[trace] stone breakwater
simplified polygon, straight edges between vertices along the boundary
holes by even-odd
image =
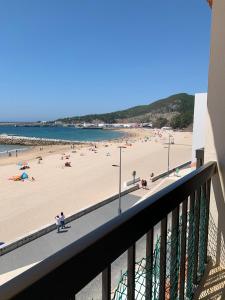
[[[0,135],[0,144],[5,145],[15,145],[34,146],[39,146],[58,145],[74,145],[89,144],[89,142],[82,142],[65,140],[53,139],[38,138],[32,137],[11,136],[6,135]]]

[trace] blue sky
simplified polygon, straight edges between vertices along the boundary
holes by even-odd
[[[211,12],[205,0],[138,0],[20,0],[1,0],[0,8],[0,121],[43,120],[49,120],[67,116],[106,112],[127,108],[136,105],[149,103],[157,99],[179,92],[195,93],[207,90],[207,80],[209,53]]]

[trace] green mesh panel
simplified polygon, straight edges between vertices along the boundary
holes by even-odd
[[[182,220],[180,216],[178,234],[174,234],[169,228],[167,232],[166,277],[166,293],[165,298],[175,300],[179,298],[180,257],[181,237]],[[152,300],[159,300],[159,293],[160,285],[159,287],[160,264],[160,236],[157,236],[154,245],[152,269],[147,269],[146,260],[149,258],[142,258],[140,261],[136,262],[135,269],[135,299],[139,300],[146,299],[146,278],[152,277]],[[194,212],[189,211],[187,217],[187,236],[186,255],[185,270],[186,268],[185,277],[185,291],[186,299],[193,299],[194,287],[192,283],[193,279],[194,253]],[[206,212],[205,199],[201,196],[200,207],[200,217],[199,240],[199,264],[198,266],[199,276],[202,276],[205,270],[204,257],[204,253],[206,237],[205,235],[206,217]],[[116,289],[112,293],[112,300],[123,300],[127,299],[127,271],[122,274]],[[173,276],[173,285],[171,285],[170,274]],[[172,263],[171,260],[171,255],[173,255]],[[174,253],[177,254],[174,258]]]

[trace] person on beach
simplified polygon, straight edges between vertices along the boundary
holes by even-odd
[[[147,180],[144,180],[144,188],[147,189]]]
[[[60,219],[60,224],[62,229],[65,228],[65,217],[63,212],[61,212]]]
[[[141,185],[143,189],[146,189],[147,187],[147,180],[143,179],[141,181]]]
[[[57,230],[58,234],[60,232],[61,222],[60,217],[57,215],[55,218],[56,222]]]

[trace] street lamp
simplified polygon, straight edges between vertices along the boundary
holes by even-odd
[[[172,135],[170,134],[169,135],[168,151],[168,169],[167,173],[168,171],[168,175],[169,177],[170,165],[170,151],[171,139]]]
[[[122,211],[121,210],[121,169],[122,157],[121,153],[122,155],[122,149],[127,148],[124,146],[120,146],[118,147],[120,150],[120,161],[119,165],[111,165],[114,167],[119,167],[119,204],[118,211],[118,215],[120,215]]]

